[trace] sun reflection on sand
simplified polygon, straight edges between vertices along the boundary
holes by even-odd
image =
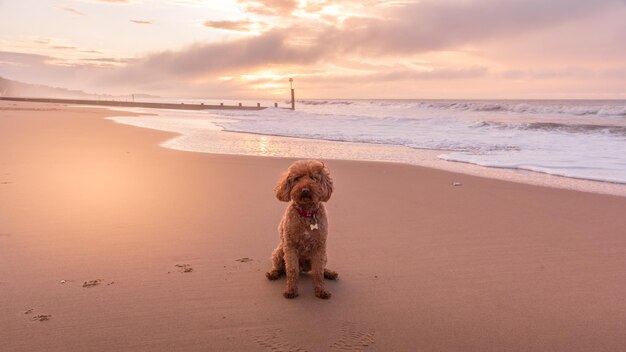
[[[261,136],[258,141],[258,150],[259,154],[265,156],[269,155],[269,142],[267,137],[265,136]]]

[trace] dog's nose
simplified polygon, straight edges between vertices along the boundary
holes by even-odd
[[[306,188],[303,188],[301,192],[303,196],[304,195],[310,195],[310,189]]]

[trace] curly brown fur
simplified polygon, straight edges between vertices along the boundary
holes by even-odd
[[[276,196],[281,201],[290,202],[278,226],[280,238],[280,243],[271,256],[272,268],[266,275],[268,279],[275,280],[286,274],[287,278],[286,287],[284,294],[285,298],[294,298],[298,296],[298,281],[300,272],[311,272],[315,295],[323,299],[328,299],[331,295],[324,287],[324,278],[334,280],[338,277],[337,273],[326,268],[327,257],[326,252],[326,242],[328,231],[328,223],[326,210],[323,203],[329,200],[334,189],[333,182],[328,169],[322,162],[315,160],[302,160],[294,162],[282,176],[275,188]]]

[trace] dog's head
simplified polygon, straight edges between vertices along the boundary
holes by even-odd
[[[275,188],[276,196],[279,200],[287,202],[291,200],[300,205],[307,205],[316,204],[320,202],[325,202],[329,200],[333,191],[333,182],[328,169],[323,162],[315,160],[301,160],[293,163],[282,176]]]

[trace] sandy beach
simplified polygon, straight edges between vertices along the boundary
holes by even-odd
[[[333,297],[327,301],[315,298],[308,275],[300,281],[300,296],[293,300],[283,299],[284,278],[273,283],[265,278],[271,252],[278,242],[277,225],[286,204],[277,201],[272,190],[279,176],[293,159],[218,155],[175,151],[158,146],[173,134],[117,124],[104,118],[118,113],[100,109],[49,104],[0,102],[0,351],[548,351],[621,351],[626,347],[626,216],[626,198],[526,185],[401,164],[327,160],[337,189],[327,206],[330,214],[329,267],[339,272],[340,280],[326,284]]]

